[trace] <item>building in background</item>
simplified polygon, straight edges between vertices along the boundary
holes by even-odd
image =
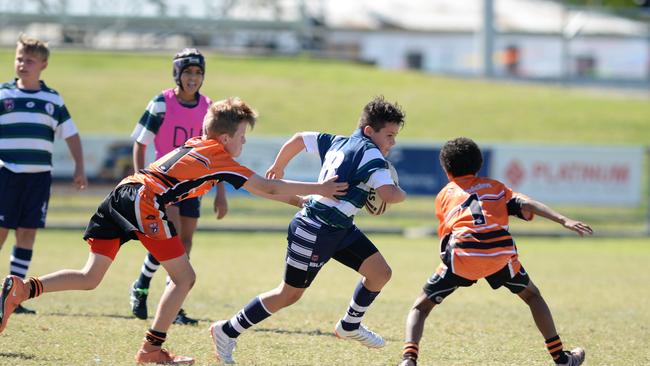
[[[320,57],[339,58],[371,63],[386,69],[414,69],[426,72],[468,76],[481,75],[482,57],[483,1],[475,0],[301,0],[206,0],[189,3],[179,0],[157,0],[141,1],[119,0],[0,0],[0,43],[12,46],[20,30],[59,43],[102,49],[175,49],[192,44],[231,53],[295,54],[307,52]],[[648,22],[629,19],[589,8],[567,9],[562,3],[540,0],[493,0],[494,22],[494,76],[501,77],[546,80],[597,80],[623,83],[635,82],[647,88],[650,78],[650,32]]]

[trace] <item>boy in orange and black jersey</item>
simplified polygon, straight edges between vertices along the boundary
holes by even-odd
[[[135,357],[136,363],[179,364],[194,364],[194,358],[174,355],[162,348],[167,332],[195,281],[195,273],[180,239],[166,214],[165,206],[189,198],[203,195],[220,182],[228,182],[236,188],[242,187],[255,194],[299,206],[303,200],[298,195],[320,194],[332,198],[345,193],[348,183],[336,183],[337,175],[321,183],[307,183],[265,179],[234,160],[241,152],[246,140],[245,135],[248,127],[255,124],[257,113],[244,102],[235,97],[212,103],[203,121],[203,135],[186,141],[184,145],[170,152],[139,172],[122,180],[100,205],[90,220],[84,236],[90,247],[89,259],[82,270],[63,270],[25,281],[16,276],[5,277],[0,290],[0,333],[6,328],[9,317],[22,302],[45,293],[74,290],[90,290],[96,288],[111,265],[122,244],[132,239],[139,240],[167,271],[171,281],[162,296],[150,329],[145,334],[145,338]]]
[[[399,366],[416,366],[419,351],[418,344],[421,339],[425,321],[431,310],[459,287],[469,287],[484,277],[493,289],[504,286],[517,295],[529,306],[537,327],[544,337],[548,351],[557,365],[578,366],[584,361],[585,353],[582,348],[564,351],[547,304],[519,261],[515,244],[508,230],[508,215],[515,215],[528,221],[536,214],[556,222],[582,236],[593,234],[592,229],[584,223],[567,218],[541,203],[516,193],[499,181],[476,176],[482,165],[483,159],[479,147],[470,139],[461,137],[447,142],[440,152],[440,162],[450,181],[438,194],[435,202],[436,212],[439,222],[438,235],[441,241],[441,263],[434,274],[429,278],[408,314],[405,335],[405,344]]]

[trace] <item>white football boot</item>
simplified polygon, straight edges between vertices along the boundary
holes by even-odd
[[[350,331],[344,330],[340,321],[338,321],[335,330],[335,334],[338,338],[351,340],[355,340],[359,342],[363,345],[370,348],[380,348],[385,346],[385,342],[383,338],[379,335],[369,330],[362,324],[360,324],[358,329]]]
[[[235,361],[233,359],[232,354],[236,346],[236,338],[232,338],[227,335],[223,330],[223,325],[229,320],[224,320],[213,323],[210,327],[210,332],[214,347],[216,358],[225,364],[235,364]]]

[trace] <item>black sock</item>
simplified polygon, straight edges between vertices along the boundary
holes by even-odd
[[[166,338],[166,333],[162,332],[159,332],[152,329],[150,329],[146,332],[145,336],[145,340],[153,346],[160,346],[165,342]]]
[[[563,350],[563,345],[559,335],[550,338],[545,341],[546,346],[548,351],[556,364],[562,364],[567,362],[568,360],[566,353]]]

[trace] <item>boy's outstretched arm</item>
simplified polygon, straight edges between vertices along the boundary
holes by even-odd
[[[345,194],[348,187],[347,182],[336,182],[338,176],[334,176],[323,182],[300,182],[277,179],[266,179],[254,173],[244,184],[243,187],[253,193],[260,192],[270,195],[285,195],[289,196],[298,195],[302,196],[306,195],[315,194],[320,195],[327,198],[336,200],[336,196]]]
[[[592,228],[588,225],[581,222],[566,217],[540,202],[532,199],[523,199],[521,203],[522,209],[531,211],[533,213],[563,225],[564,227],[577,233],[581,236],[594,234]]]
[[[82,146],[79,134],[75,134],[65,139],[66,143],[75,163],[75,167],[73,177],[73,181],[77,189],[85,189],[88,184],[84,166],[83,153]]]
[[[300,208],[302,208],[307,198],[302,196],[296,195],[272,195],[256,189],[250,186],[246,188],[249,192],[257,196],[281,202]]]
[[[266,171],[266,178],[271,179],[282,179],[284,175],[284,170],[289,162],[299,153],[304,150],[306,147],[301,133],[297,133],[284,143],[277,155],[275,160],[271,167]]]

